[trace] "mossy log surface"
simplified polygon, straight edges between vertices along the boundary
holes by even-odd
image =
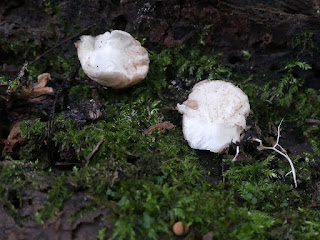
[[[178,0],[90,0],[35,0],[25,1],[0,1],[0,239],[300,239],[320,239],[320,134],[320,0],[283,0],[279,1],[227,0],[182,1]],[[230,162],[236,152],[236,146],[232,144],[225,153],[219,154],[191,149],[183,138],[181,117],[174,107],[186,99],[194,84],[204,79],[229,81],[240,87],[249,97],[252,112],[247,120],[248,128],[240,145],[240,153],[236,162]],[[102,87],[87,78],[81,69],[74,45],[81,35],[97,35],[113,29],[128,31],[149,51],[150,69],[146,80],[130,88],[116,90]],[[272,146],[277,138],[277,126],[282,121],[280,143],[296,167],[298,187],[294,187],[290,166],[282,156],[270,151],[259,151],[258,144],[249,139],[260,138],[265,146]],[[37,77],[43,73],[50,73],[50,79],[43,90],[51,93],[38,96],[33,90],[38,86]],[[180,221],[189,228],[184,236],[175,236],[171,228]]]

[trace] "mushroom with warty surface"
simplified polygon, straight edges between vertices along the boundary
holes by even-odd
[[[209,150],[212,152],[223,152],[232,142],[235,143],[240,141],[240,135],[246,127],[246,117],[249,115],[250,107],[247,95],[239,88],[229,82],[218,80],[213,81],[203,80],[194,86],[187,100],[182,105],[178,104],[177,107],[178,111],[183,115],[183,133],[190,146],[195,149],[205,150]]]
[[[87,35],[81,36],[79,41],[75,43],[77,50],[79,59],[83,70],[88,77],[93,80],[104,86],[115,88],[124,88],[135,84],[145,78],[148,72],[149,66],[149,58],[147,50],[141,46],[140,42],[134,39],[129,33],[119,30],[116,30],[104,33],[95,37]]]

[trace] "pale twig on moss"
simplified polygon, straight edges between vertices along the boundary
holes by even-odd
[[[254,138],[251,140],[258,142],[259,142],[260,145],[258,147],[259,150],[272,150],[276,152],[286,158],[286,159],[289,163],[291,168],[291,171],[290,172],[286,174],[286,176],[291,173],[293,173],[292,174],[294,181],[295,187],[297,187],[296,172],[292,161],[285,150],[280,144],[279,146],[280,134],[281,130],[280,127],[282,123],[283,120],[282,119],[278,127],[278,133],[276,143],[272,146],[274,147],[267,147],[263,145],[261,140],[256,138]]]
[[[236,153],[233,159],[232,158],[232,162],[236,161],[240,151],[240,148],[237,144],[236,149]]]

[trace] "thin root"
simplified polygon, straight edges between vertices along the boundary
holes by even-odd
[[[294,181],[295,187],[297,187],[296,172],[292,161],[285,150],[280,144],[279,146],[280,134],[281,130],[280,127],[283,121],[282,119],[278,127],[278,133],[277,140],[273,147],[269,147],[263,146],[262,142],[260,139],[254,138],[251,140],[258,142],[259,142],[260,145],[258,147],[259,150],[272,150],[276,152],[286,158],[286,160],[289,162],[291,169],[292,170],[285,175],[286,177],[288,174],[292,174]]]
[[[236,153],[233,159],[232,158],[232,162],[236,161],[239,154],[240,148],[239,146],[236,146]]]

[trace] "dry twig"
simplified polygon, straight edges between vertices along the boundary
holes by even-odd
[[[148,135],[155,131],[156,130],[158,130],[158,134],[163,133],[167,130],[170,130],[174,128],[174,125],[168,121],[164,121],[166,122],[162,122],[157,124],[150,127],[146,130],[144,131],[144,135]]]
[[[259,150],[272,150],[276,152],[286,158],[286,159],[289,163],[291,167],[291,171],[286,174],[285,176],[286,176],[291,173],[293,177],[294,181],[295,187],[297,187],[296,172],[292,161],[285,150],[280,144],[279,146],[280,133],[281,129],[280,128],[281,125],[283,120],[282,119],[278,127],[278,131],[276,143],[271,147],[269,147],[263,146],[262,142],[260,139],[254,138],[251,140],[258,142],[260,145],[258,147]]]
[[[106,139],[101,139],[103,140],[100,140],[90,154],[87,156],[86,160],[87,164],[100,149],[105,140]]]
[[[305,119],[305,122],[310,124],[319,125],[320,125],[320,120],[318,119]]]
[[[236,153],[233,159],[232,158],[232,162],[236,161],[240,151],[240,148],[237,144],[236,149]]]

